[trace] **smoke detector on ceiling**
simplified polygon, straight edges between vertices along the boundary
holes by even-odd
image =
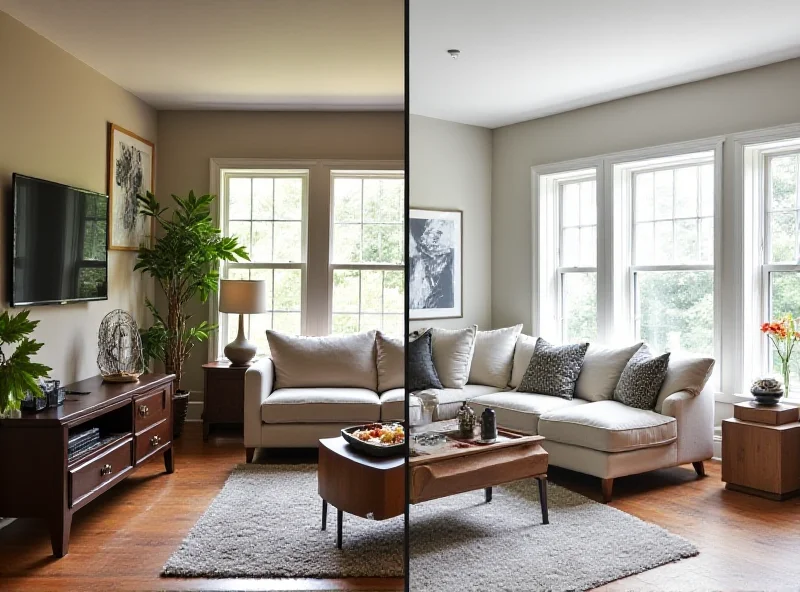
[[[460,55],[460,50],[456,49],[451,49],[447,50],[447,52],[450,56],[451,58],[455,60],[456,58],[457,60]]]

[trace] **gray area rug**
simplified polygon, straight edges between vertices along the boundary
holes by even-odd
[[[536,483],[531,479],[495,489],[493,502],[484,504],[482,491],[463,494],[411,507],[411,564],[410,585],[412,591],[460,592],[556,590],[584,590],[698,553],[692,544],[666,530],[552,484],[548,487],[550,525],[542,525]],[[234,470],[223,489],[166,564],[161,575],[189,577],[400,577],[402,573],[403,516],[380,523],[345,515],[343,550],[335,548],[335,509],[329,508],[328,531],[320,531],[321,502],[317,494],[315,465],[240,465]]]

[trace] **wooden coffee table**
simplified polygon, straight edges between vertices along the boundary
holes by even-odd
[[[483,488],[486,502],[491,502],[493,486],[527,478],[535,478],[538,484],[543,524],[548,524],[546,477],[549,456],[541,446],[542,436],[528,436],[500,428],[496,442],[480,443],[476,432],[471,439],[459,436],[455,420],[432,423],[411,432],[409,468],[411,479],[411,503],[414,504]],[[405,509],[405,461],[403,457],[383,458],[368,456],[354,449],[341,437],[320,440],[318,476],[318,489],[322,502],[322,530],[326,530],[328,503],[337,508],[337,547],[342,548],[343,512],[364,518],[383,520],[402,515]],[[424,444],[432,440],[437,440],[433,445]]]

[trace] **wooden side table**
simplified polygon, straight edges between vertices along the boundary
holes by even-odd
[[[232,367],[229,361],[218,361],[204,364],[204,405],[202,417],[203,421],[203,440],[207,441],[212,426],[218,424],[237,425],[243,428],[244,418],[244,378],[247,367]]]
[[[796,406],[780,405],[767,407],[748,402],[736,404],[734,408],[734,418],[722,421],[722,481],[726,482],[726,488],[775,500],[782,500],[800,494],[800,421],[800,411]]]

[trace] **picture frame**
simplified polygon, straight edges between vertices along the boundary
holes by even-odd
[[[136,197],[149,191],[154,193],[155,167],[155,147],[153,143],[138,135],[115,124],[108,122],[108,171],[107,186],[109,198],[109,250],[138,251],[141,244],[148,244],[153,232],[153,221],[139,215],[139,206]]]
[[[463,212],[459,210],[447,210],[420,208],[409,208],[409,256],[407,273],[409,274],[409,320],[417,320],[455,318],[463,318]]]

